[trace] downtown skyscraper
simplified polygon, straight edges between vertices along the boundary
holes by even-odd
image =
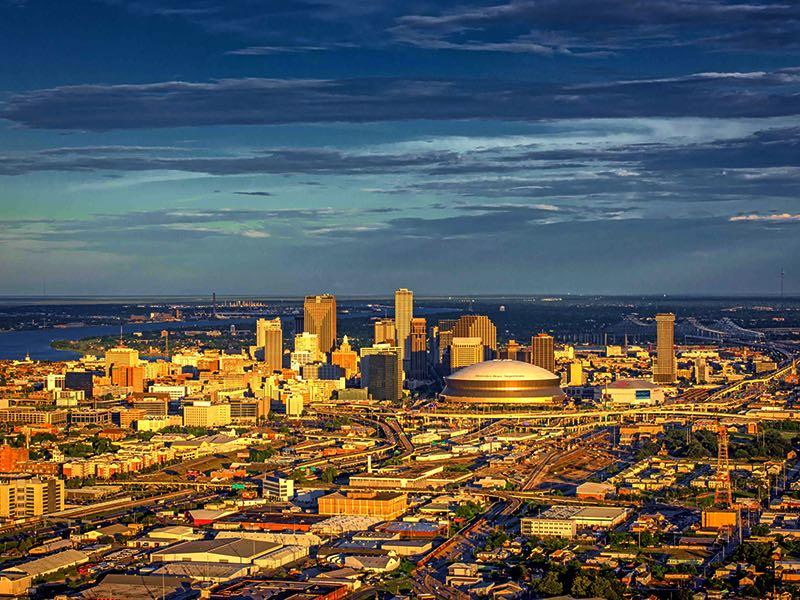
[[[303,326],[305,332],[316,334],[319,339],[319,348],[321,352],[328,353],[332,351],[335,345],[337,334],[337,324],[336,299],[334,295],[324,294],[324,295],[305,296],[304,307],[304,321]]]
[[[676,381],[676,364],[674,342],[674,331],[675,315],[672,313],[660,313],[655,316],[657,337],[656,344],[656,360],[653,371],[653,383],[671,384]]]
[[[411,321],[413,317],[413,292],[402,287],[395,292],[395,314],[396,344],[400,349],[401,359],[406,359],[409,354],[408,340],[411,328]]]
[[[531,344],[531,363],[553,373],[555,372],[555,363],[554,338],[546,333],[540,333],[532,337]]]
[[[256,345],[263,349],[264,357],[264,361],[270,371],[280,370],[282,367],[283,345],[283,335],[281,322],[280,318],[269,319],[259,318],[256,323]]]
[[[426,378],[427,372],[427,323],[425,318],[412,318],[409,339],[409,347],[410,351],[409,364],[410,362],[409,377],[412,379],[421,380]]]

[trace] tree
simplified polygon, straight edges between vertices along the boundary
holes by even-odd
[[[580,598],[585,597],[589,595],[589,590],[592,583],[591,579],[583,575],[578,575],[573,582],[571,589],[571,594],[575,597]]]
[[[548,571],[546,575],[542,578],[537,586],[537,591],[542,594],[548,596],[557,596],[563,594],[563,585],[560,580],[558,574],[554,571]]]
[[[470,521],[478,515],[482,513],[483,509],[480,504],[470,500],[465,503],[459,505],[454,512],[455,516],[466,521]]]
[[[755,536],[764,536],[770,534],[770,529],[767,525],[761,524],[756,524],[751,529],[751,534]]]
[[[320,478],[323,482],[328,483],[332,483],[338,475],[338,471],[335,467],[331,466],[327,466],[321,473]]]

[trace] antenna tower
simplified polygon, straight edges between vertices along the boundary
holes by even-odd
[[[726,427],[720,423],[717,430],[718,436],[718,455],[716,473],[716,483],[714,503],[717,506],[728,508],[733,505],[730,475],[730,469],[728,435],[728,431]]]

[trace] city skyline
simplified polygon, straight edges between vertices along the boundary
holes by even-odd
[[[800,292],[800,216],[797,209],[800,46],[800,6],[775,2],[736,3],[724,0],[637,3],[627,0],[547,2],[363,3],[286,1],[262,6],[242,1],[206,0],[197,6],[177,0],[47,2],[43,0],[0,0],[0,52],[9,58],[0,67],[0,275],[5,295],[204,294],[212,284],[221,293],[300,295],[317,289],[373,295],[405,285],[422,296],[433,294],[779,294],[782,270],[786,295]]]

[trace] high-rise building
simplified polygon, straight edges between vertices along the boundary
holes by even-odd
[[[135,392],[144,392],[144,368],[140,366],[124,366],[115,364],[111,368],[111,382],[114,386],[131,388]]]
[[[95,374],[100,375],[103,373],[97,373],[90,371],[67,371],[65,374],[65,388],[69,390],[83,390],[86,398],[92,398],[93,394],[93,384]]]
[[[368,390],[373,399],[396,401],[402,399],[402,384],[403,380],[402,361],[398,351],[382,351],[369,356],[368,363],[369,374],[368,379]]]
[[[700,358],[695,359],[693,372],[694,376],[694,382],[697,384],[702,384],[707,383],[709,378],[708,371],[708,366],[707,362],[705,358],[700,357]]]
[[[480,337],[453,337],[450,347],[450,368],[451,372],[464,367],[484,361],[485,355],[485,348]]]
[[[121,346],[109,349],[105,353],[104,357],[106,372],[110,374],[112,366],[127,367],[139,366],[139,354],[137,350]]]
[[[354,376],[358,370],[358,356],[349,343],[348,337],[345,335],[339,348],[333,351],[331,357],[331,364],[336,365],[344,369],[345,377],[349,378]]]
[[[323,295],[306,296],[304,303],[304,331],[309,333],[316,334],[319,338],[320,351],[327,353],[333,350],[337,336],[337,323],[336,300],[334,295],[327,294]]]
[[[321,359],[322,355],[320,344],[319,335],[307,332],[304,332],[295,336],[294,341],[294,352],[296,353],[309,352],[312,362],[315,362]]]
[[[280,370],[282,366],[283,348],[283,336],[281,319],[277,317],[269,320],[261,318],[256,321],[256,342],[259,347],[263,348],[265,362],[269,371],[273,371]]]
[[[555,361],[554,338],[546,333],[540,333],[532,337],[531,346],[531,363],[545,369],[551,373],[555,373]]]
[[[436,336],[436,340],[437,352],[434,358],[436,364],[447,364],[449,360],[449,347],[453,338],[453,330],[457,320],[449,319],[438,321]]]
[[[567,385],[572,386],[583,386],[585,382],[583,371],[583,366],[581,360],[576,360],[569,363],[567,369]]]
[[[412,318],[410,325],[409,343],[410,355],[410,361],[409,378],[417,380],[422,380],[426,378],[427,374],[428,357],[427,344],[427,326],[426,319],[422,318]]]
[[[316,362],[318,363],[310,363],[302,366],[301,371],[302,378],[305,380],[337,380],[345,376],[344,369],[336,365]]]
[[[676,366],[674,342],[674,331],[675,315],[671,313],[660,313],[656,315],[657,338],[656,347],[657,354],[653,372],[653,381],[656,383],[668,384],[676,382]]]
[[[64,510],[64,481],[56,478],[45,479],[31,478],[29,479],[14,479],[0,483],[0,517],[8,519],[31,517],[36,517]]]
[[[374,344],[389,343],[393,346],[396,345],[396,339],[395,320],[385,318],[383,319],[379,319],[374,322]]]
[[[269,320],[265,318],[258,318],[256,321],[256,346],[261,347],[265,346],[265,336],[266,324]]]
[[[488,351],[485,358],[493,358],[494,353],[497,349],[496,334],[496,327],[488,317],[484,315],[462,315],[456,322],[453,327],[453,337],[476,337],[480,338],[483,345]]]
[[[401,359],[407,360],[409,353],[408,340],[410,332],[411,320],[413,317],[413,294],[409,289],[402,288],[395,291],[395,315],[396,341],[397,345],[401,350]]]
[[[500,350],[500,359],[521,360],[520,355],[522,352],[522,346],[516,340],[512,339],[508,341],[508,342],[505,348]]]

